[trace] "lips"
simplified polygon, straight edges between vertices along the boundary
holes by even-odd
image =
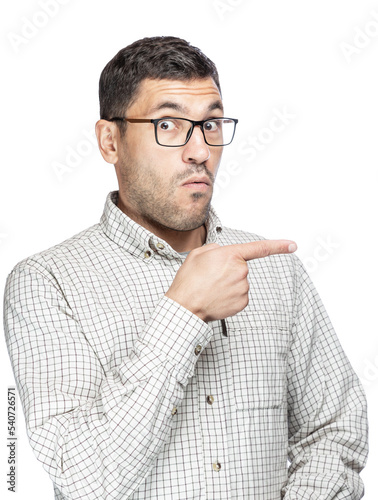
[[[208,177],[204,176],[196,176],[188,179],[183,183],[183,186],[187,185],[200,184],[211,185],[211,182]]]

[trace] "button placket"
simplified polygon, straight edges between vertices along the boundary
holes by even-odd
[[[222,491],[225,498],[230,498],[232,494],[229,490],[230,484],[227,465],[228,461],[227,434],[227,428],[224,417],[224,392],[222,392],[222,385],[227,383],[227,373],[223,369],[228,344],[227,339],[222,334],[221,321],[211,324],[214,335],[206,348],[206,352],[202,353],[197,363],[196,379],[197,383],[200,413],[200,422],[202,433],[203,454],[205,463],[205,473],[206,479],[209,483],[209,498],[217,498],[217,492]],[[219,373],[223,374],[221,379]]]

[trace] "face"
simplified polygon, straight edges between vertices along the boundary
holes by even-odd
[[[130,217],[148,229],[163,228],[178,231],[190,231],[202,226],[208,215],[215,177],[220,163],[223,148],[206,145],[201,128],[196,126],[190,139],[184,147],[166,147],[156,144],[153,123],[128,123],[125,136],[119,139],[118,160],[115,166],[119,184],[120,201],[121,207]],[[149,118],[178,117],[196,120],[202,120],[224,116],[221,98],[218,88],[211,78],[188,81],[156,80],[147,79],[142,82],[135,101],[127,110],[126,118]]]

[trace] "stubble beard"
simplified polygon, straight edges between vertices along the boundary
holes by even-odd
[[[143,226],[167,229],[174,231],[192,231],[202,226],[208,218],[212,196],[201,192],[194,192],[190,194],[192,201],[190,210],[181,207],[179,203],[173,201],[174,195],[179,185],[190,176],[201,173],[206,173],[213,186],[214,176],[205,165],[192,165],[190,169],[174,177],[166,189],[160,190],[159,188],[162,184],[161,178],[153,171],[140,168],[136,165],[131,166],[123,164],[120,169],[125,200],[128,206],[132,208],[133,213],[129,215]],[[208,198],[207,203],[202,200]]]

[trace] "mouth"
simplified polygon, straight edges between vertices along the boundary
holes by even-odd
[[[182,185],[182,187],[189,189],[193,189],[203,191],[205,191],[211,187],[211,182],[209,178],[205,176],[196,176],[198,177],[193,177],[186,180]]]

